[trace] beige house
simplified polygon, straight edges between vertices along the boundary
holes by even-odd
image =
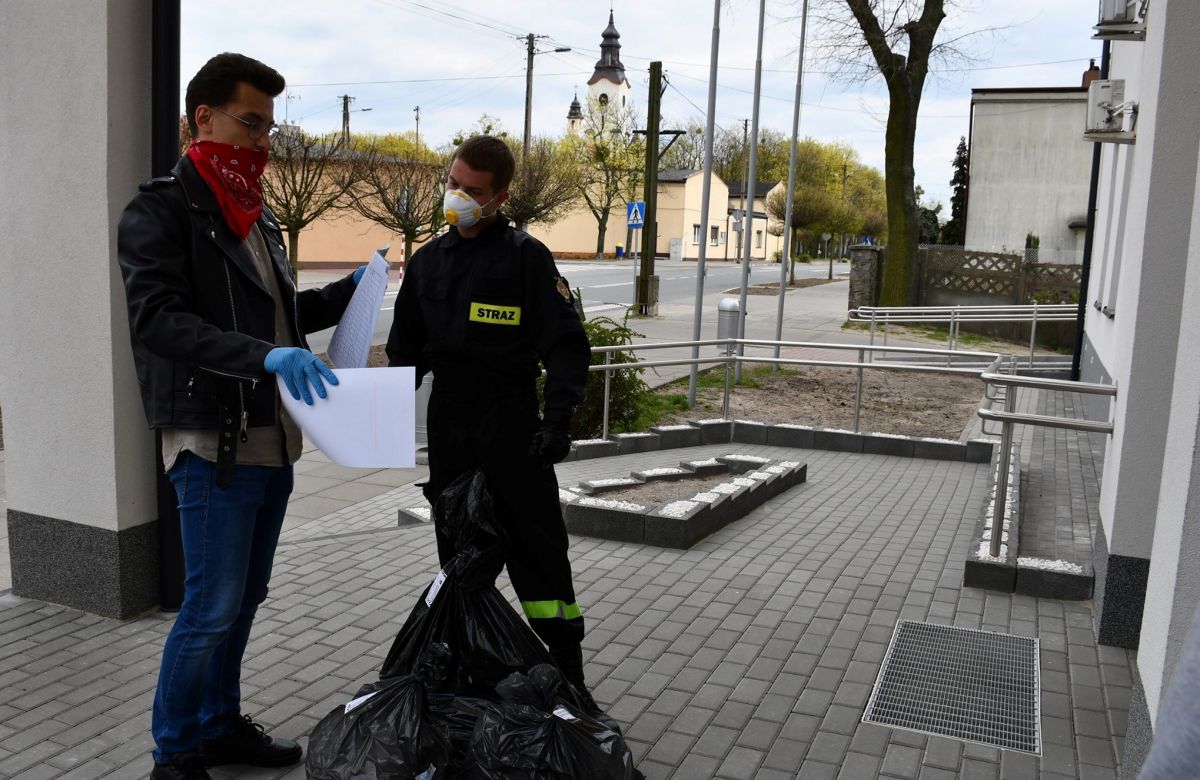
[[[656,256],[694,261],[698,259],[700,240],[706,240],[706,259],[714,261],[736,261],[742,249],[734,213],[744,207],[739,187],[737,197],[730,196],[730,186],[713,174],[708,220],[708,236],[701,236],[701,209],[703,189],[702,171],[675,170],[660,173],[657,209],[658,236],[656,244]],[[314,222],[301,233],[299,245],[300,265],[309,268],[351,266],[365,262],[377,248],[390,245],[389,259],[396,263],[402,258],[404,242],[402,237],[352,212],[342,211]],[[597,220],[581,201],[565,218],[550,226],[530,225],[527,232],[543,242],[557,257],[578,258],[594,257],[596,248]],[[751,207],[754,215],[752,226],[751,257],[754,261],[773,260],[783,246],[783,236],[772,234],[765,208],[766,195],[774,186],[761,184]],[[604,246],[604,256],[614,257],[619,243],[628,255],[641,247],[640,231],[635,231],[631,248],[624,202],[610,212]]]

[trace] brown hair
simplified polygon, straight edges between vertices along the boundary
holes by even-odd
[[[272,97],[278,96],[285,88],[285,78],[273,69],[261,62],[241,54],[225,52],[212,57],[189,82],[185,96],[188,127],[193,137],[198,133],[195,116],[198,105],[220,106],[232,100],[239,82],[244,82]]]
[[[504,141],[494,136],[478,135],[468,139],[458,146],[451,160],[460,159],[473,170],[492,173],[492,188],[495,193],[503,192],[507,189],[514,176],[516,164],[512,151]]]

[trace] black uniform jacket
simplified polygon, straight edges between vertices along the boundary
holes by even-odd
[[[275,304],[243,242],[227,227],[212,191],[185,156],[169,175],[143,183],[123,213],[118,226],[118,257],[125,284],[133,350],[145,411],[151,428],[209,428],[221,430],[223,443],[230,426],[242,429],[233,438],[231,450],[219,453],[231,463],[247,427],[274,425],[277,413],[277,388],[262,363],[275,342]],[[304,334],[335,325],[356,289],[351,275],[322,289],[298,292],[277,222],[265,207],[258,224],[273,262],[294,344],[307,347]]]
[[[584,398],[591,351],[568,284],[557,271],[550,253],[541,242],[511,227],[502,215],[476,237],[465,240],[454,227],[416,251],[406,266],[387,346],[390,366],[415,365],[418,379],[432,369],[438,392],[466,397],[495,398],[532,392],[542,364],[547,372],[544,394],[546,419],[563,420]]]

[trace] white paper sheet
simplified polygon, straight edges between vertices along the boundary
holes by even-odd
[[[314,404],[310,406],[292,397],[280,377],[277,382],[284,406],[308,439],[335,463],[344,466],[366,468],[410,468],[415,466],[414,368],[410,367],[382,368],[334,369],[339,382],[335,387],[326,383],[327,397],[323,399],[313,394]]]
[[[333,334],[327,353],[334,365],[339,368],[362,368],[366,366],[373,337],[382,302],[387,286],[389,265],[385,258],[387,247],[376,251],[358,284],[355,292]]]

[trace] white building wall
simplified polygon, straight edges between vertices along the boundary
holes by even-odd
[[[1139,620],[1136,661],[1141,697],[1134,695],[1126,744],[1127,772],[1135,776],[1200,598],[1200,419],[1200,362],[1194,358],[1200,332],[1200,245],[1200,109],[1196,75],[1200,61],[1193,34],[1200,26],[1200,4],[1186,0],[1158,0],[1149,7],[1145,42],[1112,43],[1108,78],[1125,79],[1125,97],[1139,106],[1134,145],[1103,144],[1097,194],[1097,215],[1087,313],[1084,379],[1111,379],[1119,388],[1113,411],[1115,431],[1108,444],[1101,487],[1095,608],[1100,628],[1111,612],[1114,562],[1146,559],[1143,598],[1122,608],[1133,613],[1115,618]],[[1100,554],[1106,545],[1108,577],[1100,577],[1106,563]],[[1119,583],[1128,591],[1138,582]]]
[[[1070,229],[1067,222],[1086,215],[1091,161],[1091,144],[1082,140],[1086,106],[1086,92],[999,92],[977,92],[973,97],[972,137],[970,147],[970,183],[965,243],[968,248],[989,251],[1022,250],[1029,232],[1040,238],[1040,257],[1043,262],[1081,262],[1083,231]]]
[[[1196,345],[1200,343],[1200,306],[1185,307],[1181,316],[1168,428],[1142,630],[1137,661],[1150,716],[1155,721],[1165,685],[1171,676],[1200,599],[1200,510],[1200,362],[1195,359]],[[1187,249],[1188,265],[1183,291],[1184,301],[1200,302],[1200,247],[1193,241]],[[1200,177],[1197,181],[1192,200],[1191,235],[1200,237]],[[1200,146],[1194,152],[1200,156]]]

